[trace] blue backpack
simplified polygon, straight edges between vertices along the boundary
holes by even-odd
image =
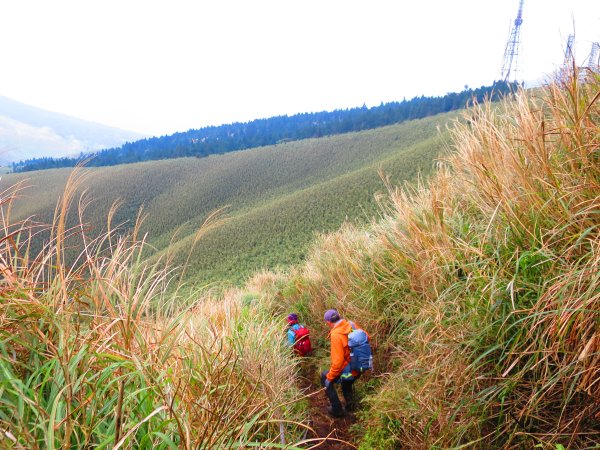
[[[350,351],[350,369],[362,373],[373,368],[373,360],[371,347],[367,335],[362,329],[353,329],[348,335],[348,344]]]

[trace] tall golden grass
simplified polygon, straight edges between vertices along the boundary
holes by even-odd
[[[219,301],[201,296],[178,298],[168,286],[178,280],[175,272],[163,263],[147,264],[141,259],[145,240],[137,236],[139,222],[126,234],[111,225],[112,213],[108,217],[108,233],[89,241],[84,224],[86,197],[79,199],[79,225],[71,229],[66,227],[73,195],[86,179],[78,169],[69,179],[48,234],[52,237],[40,254],[32,254],[28,247],[31,237],[45,227],[31,222],[11,223],[11,203],[18,200],[22,186],[16,186],[0,194],[2,229],[0,251],[0,448],[54,449],[83,448],[217,448],[280,447],[295,448],[308,430],[299,390],[289,383],[297,370],[291,354],[284,346],[282,321],[262,311],[259,305],[244,305],[238,294],[230,293]],[[72,245],[81,245],[76,264],[67,267],[63,253]]]
[[[324,309],[335,307],[370,330],[375,342],[379,375],[367,383],[364,448],[552,448],[588,448],[600,442],[600,110],[600,73],[573,67],[556,75],[543,89],[518,92],[499,106],[488,103],[476,105],[451,126],[452,148],[428,183],[390,188],[381,219],[366,232],[349,225],[317,242],[305,265],[293,272],[280,292],[288,308],[302,310],[318,332],[324,332],[321,315]]]

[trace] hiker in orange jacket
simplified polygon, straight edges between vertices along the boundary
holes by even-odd
[[[326,389],[326,393],[330,401],[329,414],[335,417],[339,417],[343,416],[345,411],[348,412],[355,408],[353,386],[354,381],[360,377],[361,373],[350,369],[350,350],[348,344],[348,334],[354,329],[360,328],[355,323],[341,318],[337,310],[332,309],[325,312],[324,319],[330,328],[329,336],[331,345],[331,364],[329,370],[322,372],[321,377],[322,384]],[[335,388],[335,384],[341,384],[342,390],[346,405],[344,411]]]

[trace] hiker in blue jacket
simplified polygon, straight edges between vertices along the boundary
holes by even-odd
[[[312,351],[312,347],[308,329],[304,326],[298,323],[298,317],[296,313],[292,313],[287,316],[288,327],[287,336],[287,345],[292,348],[297,355],[305,356]]]
[[[288,346],[293,347],[296,342],[296,335],[295,331],[299,329],[300,325],[298,322],[298,318],[297,314],[293,313],[287,316],[287,321],[289,326],[287,332]]]

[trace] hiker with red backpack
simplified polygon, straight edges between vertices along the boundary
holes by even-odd
[[[341,318],[337,310],[332,309],[325,312],[324,319],[330,329],[329,335],[331,346],[331,364],[329,370],[322,372],[321,377],[321,383],[325,388],[330,404],[328,408],[329,414],[335,417],[342,417],[345,412],[349,412],[355,409],[355,403],[353,387],[354,381],[360,377],[365,371],[372,369],[372,354],[368,334],[355,323]],[[343,409],[334,384],[340,384],[345,402],[345,408]]]
[[[310,334],[308,328],[298,323],[298,318],[297,314],[293,313],[287,316],[287,320],[289,328],[287,332],[288,344],[298,356],[306,356],[312,351],[312,347],[310,339]]]

